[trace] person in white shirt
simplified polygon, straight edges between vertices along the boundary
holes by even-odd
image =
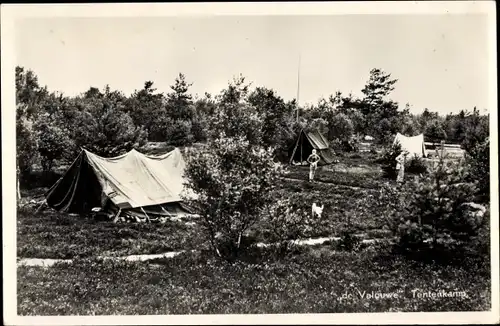
[[[313,181],[314,179],[314,175],[316,171],[318,162],[320,161],[320,158],[318,154],[317,156],[316,149],[312,149],[312,154],[308,157],[307,162],[310,164],[309,181]]]
[[[397,182],[400,183],[402,183],[404,179],[404,175],[405,169],[406,158],[408,154],[408,152],[404,151],[396,157]]]

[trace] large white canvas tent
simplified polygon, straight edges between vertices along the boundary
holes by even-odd
[[[99,207],[107,211],[118,212],[122,214],[149,218],[149,216],[176,216],[190,214],[191,210],[183,203],[181,195],[194,196],[189,190],[185,189],[183,176],[185,165],[181,152],[177,149],[162,155],[145,155],[135,150],[119,156],[110,158],[103,158],[84,149],[57,183],[53,185],[45,195],[48,206],[62,212],[84,214],[91,212],[93,208]]]
[[[410,137],[405,136],[400,133],[397,133],[394,140],[393,144],[400,143],[402,150],[409,152],[409,156],[412,157],[416,156],[419,157],[426,157],[426,150],[424,140],[424,135],[420,134],[416,136]]]

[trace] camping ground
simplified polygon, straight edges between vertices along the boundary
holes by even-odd
[[[383,184],[394,182],[383,178],[374,153],[340,154],[338,164],[320,168],[315,183],[306,183],[308,168],[291,166],[287,175],[283,177],[278,190],[310,210],[310,202],[317,201],[325,205],[322,217],[309,232],[309,238],[336,237],[348,217],[361,239],[382,241],[366,241],[353,251],[342,250],[337,241],[330,240],[320,244],[297,246],[285,256],[276,256],[271,247],[253,246],[237,262],[227,263],[214,257],[195,220],[180,220],[159,224],[138,223],[118,224],[59,213],[49,208],[35,215],[36,206],[28,203],[43,195],[44,187],[22,191],[24,206],[17,212],[17,259],[36,258],[72,259],[71,263],[61,262],[49,267],[35,266],[18,266],[18,314],[23,315],[72,315],[234,313],[314,313],[337,312],[468,311],[487,310],[490,306],[490,272],[488,262],[465,261],[458,265],[446,265],[410,260],[391,253],[389,223],[390,218],[379,200]],[[172,258],[162,258],[139,262],[104,260],[99,257],[165,253],[185,251]],[[262,242],[264,230],[256,225],[247,240],[254,243]],[[442,290],[450,292],[451,296],[422,297],[424,292]],[[378,297],[389,293],[397,293],[396,297]],[[371,294],[373,299],[364,299]]]
[[[16,141],[16,313],[21,316],[312,313],[489,311],[492,305],[490,221],[490,177],[490,108],[480,97],[454,103],[455,93],[440,93],[439,98],[451,108],[447,114],[437,101],[429,101],[421,87],[413,88],[406,83],[413,78],[374,67],[364,77],[356,71],[321,76],[366,78],[366,85],[352,93],[350,86],[327,81],[324,92],[315,88],[312,101],[297,97],[265,79],[220,71],[200,73],[199,67],[185,75],[182,67],[173,67],[176,76],[159,74],[139,76],[102,71],[103,89],[94,77],[79,84],[62,75],[63,85],[46,84],[46,68],[38,74],[28,66],[16,66],[16,134],[9,139]],[[395,98],[395,89],[423,91],[413,97]],[[203,76],[217,81],[216,87],[232,76],[219,91],[203,85]],[[113,77],[129,84],[129,91],[118,85],[109,86]],[[312,159],[319,164],[313,181],[309,177]],[[254,69],[263,67],[274,74],[274,63],[267,66],[255,63]],[[68,93],[64,86],[70,85],[82,93]],[[289,78],[276,71],[278,79],[285,81]],[[148,56],[143,63],[156,51],[140,51]],[[441,84],[456,83],[455,78]]]

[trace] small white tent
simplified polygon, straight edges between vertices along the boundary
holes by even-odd
[[[426,152],[424,140],[424,135],[420,134],[416,136],[410,137],[405,136],[399,133],[397,133],[393,144],[399,143],[403,149],[409,152],[410,157],[416,156],[421,157],[426,157]]]

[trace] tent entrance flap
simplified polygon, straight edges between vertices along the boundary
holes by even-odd
[[[91,211],[95,207],[100,207],[102,203],[102,189],[98,178],[92,168],[85,159],[85,155],[81,153],[62,177],[47,191],[45,195],[48,206],[53,208],[61,212],[72,213],[82,213]]]

